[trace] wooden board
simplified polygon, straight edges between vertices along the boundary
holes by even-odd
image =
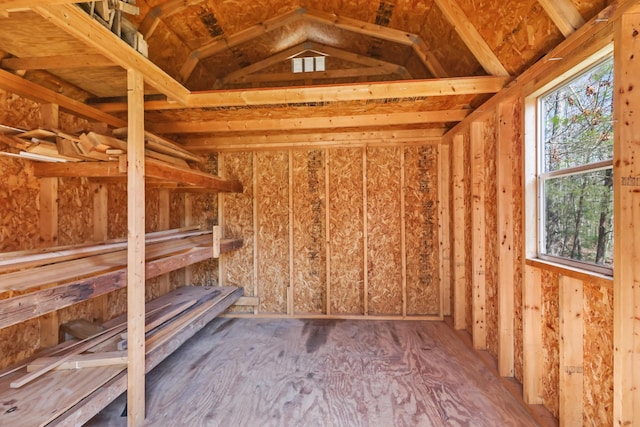
[[[405,182],[406,189],[405,204],[407,271],[407,315],[440,315],[439,262],[437,238],[438,223],[437,210],[438,199],[437,150],[434,146],[417,147],[405,148]]]
[[[368,314],[377,315],[402,315],[404,299],[403,290],[403,283],[401,233],[401,177],[400,148],[374,148],[368,147],[366,152],[367,220],[367,267],[368,283],[366,296],[367,300]]]
[[[466,285],[465,290],[466,302],[465,307],[466,327],[467,331],[471,333],[473,325],[472,302],[473,291],[472,286],[474,273],[473,270],[473,257],[472,230],[472,180],[470,139],[469,134],[465,133],[464,138],[464,151],[463,155],[464,173],[464,208],[465,216],[464,223],[466,240],[464,249],[465,257],[465,275]]]
[[[330,298],[329,313],[334,314],[364,314],[364,279],[363,264],[364,260],[363,237],[363,187],[362,176],[363,170],[362,149],[336,149],[329,152],[329,191],[328,195],[329,205],[329,231],[330,269]]]
[[[326,311],[326,223],[325,162],[326,150],[294,150],[292,154],[292,163],[293,183],[292,187],[293,199],[293,299],[294,313],[310,314],[314,313],[318,314]]]

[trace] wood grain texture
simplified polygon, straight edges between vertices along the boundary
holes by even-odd
[[[294,275],[293,279],[294,293],[294,313],[325,313],[326,261],[326,233],[325,156],[325,150],[294,150],[293,155],[293,243],[294,255],[293,259]]]
[[[544,405],[555,417],[559,417],[559,368],[560,364],[559,347],[560,332],[559,319],[559,274],[544,270],[542,272],[542,326],[543,369],[542,388],[541,392]]]
[[[366,171],[367,183],[367,258],[368,292],[366,296],[368,300],[368,314],[381,315],[402,314],[403,299],[402,288],[401,221],[400,148],[367,148],[367,162]]]
[[[471,165],[471,150],[470,137],[469,133],[465,132],[464,137],[464,157],[463,162],[465,166],[464,173],[464,203],[465,219],[464,223],[466,240],[464,249],[465,257],[465,278],[466,282],[465,291],[465,296],[466,302],[465,307],[466,329],[471,334],[473,325],[472,302],[473,290],[472,283],[474,275],[473,266],[473,257],[468,254],[473,254],[472,235],[473,235],[472,222],[472,184],[471,180],[472,176]]]
[[[256,154],[257,176],[257,184],[256,199],[258,215],[258,227],[257,231],[258,279],[260,302],[260,311],[266,313],[287,313],[287,289],[289,285],[289,233],[288,152],[263,152]]]
[[[439,263],[437,233],[438,227],[437,204],[438,199],[437,152],[436,148],[431,146],[405,148],[406,197],[405,201],[407,269],[407,315],[440,315]]]
[[[461,341],[450,328],[441,322],[397,321],[373,321],[216,319],[146,377],[149,391],[147,425],[220,426],[224,425],[299,426],[387,426],[537,426],[524,409]],[[120,426],[123,403],[121,398],[87,424],[90,426]]]
[[[329,163],[329,209],[330,263],[331,267],[330,276],[330,313],[335,314],[363,314],[364,306],[364,276],[363,267],[363,214],[362,149],[337,149],[330,152]]]

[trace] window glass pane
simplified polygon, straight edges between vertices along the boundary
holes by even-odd
[[[612,267],[613,259],[613,212],[612,169],[607,169],[548,179],[543,181],[545,204],[544,222],[545,250],[546,255],[558,256]]]
[[[540,103],[542,147],[542,172],[548,172],[611,159],[613,152],[613,134],[612,111],[613,87],[613,62],[611,58],[590,69],[571,81],[541,98]]]

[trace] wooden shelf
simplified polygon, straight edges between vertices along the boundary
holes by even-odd
[[[24,367],[0,378],[0,397],[3,402],[11,402],[10,406],[0,413],[0,425],[11,425],[16,427],[37,425],[76,426],[86,422],[127,389],[127,374],[125,365],[114,365],[101,367],[51,371],[30,383],[16,389],[10,387],[10,383],[25,375],[26,371]],[[147,334],[146,357],[146,372],[150,371],[182,344],[242,296],[242,288],[232,287],[211,287],[188,286],[176,290],[147,303],[147,312],[172,305],[178,305],[187,301],[196,301],[194,305],[154,330]],[[126,322],[126,314],[103,325],[107,328]],[[70,345],[66,343],[60,346],[63,354]]]
[[[9,257],[0,255],[0,268],[23,267],[25,262],[30,263],[31,268],[0,275],[0,291],[18,290],[27,293],[8,299],[0,300],[0,328],[7,327],[113,291],[126,286],[127,254],[126,242],[89,246],[83,245],[79,248],[67,247],[59,251],[49,250],[43,254],[41,250],[31,254],[20,252],[21,256]],[[242,239],[214,239],[215,233],[210,231],[194,230],[183,232],[175,229],[175,233],[158,236],[147,235],[146,262],[146,278],[150,279],[180,268],[211,258],[221,253],[229,252],[242,246]],[[49,285],[53,279],[58,285],[44,289],[40,288]],[[36,262],[46,263],[46,265],[31,267]],[[74,250],[79,256],[75,259],[70,259]],[[56,262],[56,256],[61,257],[62,261]]]

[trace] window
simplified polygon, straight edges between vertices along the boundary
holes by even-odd
[[[611,274],[613,265],[613,172],[612,168],[613,148],[613,59],[609,56],[536,98],[538,127],[537,155],[538,233],[537,251],[538,257],[599,272]]]

